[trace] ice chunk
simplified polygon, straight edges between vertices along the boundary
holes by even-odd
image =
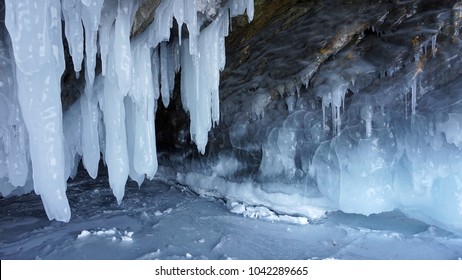
[[[83,230],[77,237],[77,239],[81,239],[86,238],[92,235],[91,234],[89,231],[85,230]]]

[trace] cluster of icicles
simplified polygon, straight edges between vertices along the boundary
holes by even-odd
[[[140,1],[123,0],[5,0],[5,25],[12,41],[0,45],[1,52],[11,58],[2,64],[2,77],[10,82],[0,84],[0,133],[3,143],[0,147],[0,189],[4,195],[16,187],[24,186],[28,180],[32,180],[35,192],[41,196],[48,218],[68,222],[71,215],[66,193],[67,178],[74,176],[80,159],[91,177],[96,178],[101,154],[108,168],[110,185],[118,202],[122,200],[128,175],[140,185],[145,178],[152,179],[158,169],[155,136],[155,115],[157,100],[160,96],[167,106],[173,90],[175,73],[181,69],[181,96],[183,107],[189,113],[191,121],[191,136],[201,153],[205,150],[209,130],[219,119],[219,74],[225,64],[224,37],[228,35],[230,17],[247,12],[250,21],[253,16],[254,0],[230,0],[220,9],[220,0],[163,0],[156,9],[154,20],[142,34],[130,39],[131,25]],[[65,68],[62,32],[62,21],[76,75],[80,72],[85,62],[85,86],[79,100],[66,112],[62,112],[60,80]],[[201,20],[197,14],[211,12],[204,9],[215,4],[216,16],[208,26],[201,30]],[[178,23],[179,37],[169,41],[174,18]],[[102,74],[95,76],[96,57],[101,58]],[[188,38],[181,37],[183,23],[189,32]]]

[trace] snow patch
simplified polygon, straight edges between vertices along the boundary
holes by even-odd
[[[250,206],[246,206],[243,204],[235,202],[231,202],[227,204],[233,214],[234,213],[243,215],[245,217],[255,219],[260,219],[275,222],[284,222],[288,223],[305,225],[309,223],[308,219],[305,217],[300,217],[285,215],[279,215],[265,207],[261,206],[256,206],[254,207]]]
[[[95,230],[82,230],[82,231],[77,237],[77,239],[86,239],[92,237],[92,236],[100,238],[105,238],[109,240],[114,241],[120,240],[122,242],[132,242],[133,240],[133,236],[134,232],[126,231],[126,230],[122,232],[116,228],[107,229],[103,228]]]
[[[247,209],[246,205],[250,206],[248,216],[271,216],[268,211],[279,213],[277,220],[283,219],[290,222],[304,223],[306,217],[306,223],[310,219],[320,219],[330,208],[330,204],[324,197],[305,197],[296,192],[291,193],[289,192],[284,193],[276,190],[281,190],[280,186],[277,188],[272,188],[270,184],[266,185],[250,182],[239,183],[228,181],[220,177],[214,176],[207,176],[196,173],[177,173],[176,179],[179,183],[187,186],[195,192],[205,196],[211,196],[221,198],[225,198],[229,201],[239,203],[232,206],[231,209],[236,208],[235,212],[246,213]],[[250,205],[271,205],[271,210],[265,207],[259,208],[254,208]],[[304,217],[299,220],[286,217],[284,215],[295,217]]]

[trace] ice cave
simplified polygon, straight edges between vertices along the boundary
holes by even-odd
[[[462,259],[462,79],[462,1],[448,0],[123,0],[0,0],[0,259],[442,259]]]

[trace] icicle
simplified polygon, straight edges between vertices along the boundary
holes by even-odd
[[[246,9],[248,18],[248,20],[250,23],[253,19],[254,15],[254,0],[247,0],[247,5]]]
[[[106,134],[105,153],[105,160],[108,166],[109,182],[115,196],[119,204],[120,204],[124,195],[126,181],[129,173],[129,166],[127,146],[126,136],[125,115],[125,109],[123,100],[126,92],[119,88],[117,68],[115,64],[115,58],[119,53],[114,52],[114,49],[110,49],[108,55],[107,69],[104,85],[104,121]],[[111,39],[113,48],[116,46],[115,41],[114,28],[111,33]]]
[[[116,47],[114,48],[115,64],[115,71],[117,75],[118,79],[118,85],[120,90],[123,95],[127,94],[130,88],[131,66],[131,58],[130,35],[131,21],[130,21],[133,5],[133,0],[119,0],[118,11],[115,23],[115,36],[114,43]]]
[[[199,26],[197,16],[196,4],[196,0],[183,0],[184,2],[185,19],[184,20],[188,29],[189,33],[189,53],[194,56],[197,52],[197,38],[200,32],[199,31]]]
[[[326,131],[328,130],[328,127],[326,125],[327,118],[326,117],[326,108],[329,106],[330,102],[329,103],[325,101],[325,99],[323,95],[322,102],[322,106],[321,104],[322,109],[322,113],[323,117],[322,120],[323,130]]]
[[[179,61],[174,61],[180,57],[174,53],[178,48],[178,44],[174,41],[167,45],[167,78],[169,93],[169,98],[173,98],[173,93],[175,82],[175,74],[179,69]]]
[[[152,52],[151,57],[151,68],[153,87],[154,93],[154,97],[156,100],[160,97],[160,93],[159,91],[160,87],[159,82],[159,72],[160,66],[159,55],[159,51],[157,46]]]
[[[168,41],[170,38],[170,29],[173,25],[173,20],[172,1],[162,1],[159,5],[155,12],[154,18],[154,22],[150,25],[147,31],[148,40],[147,44],[154,47],[163,41]]]
[[[99,135],[98,130],[99,114],[98,109],[98,105],[96,96],[92,96],[82,95],[80,99],[80,103],[82,115],[82,132],[81,136],[82,140],[82,151],[83,159],[82,157],[83,164],[89,175],[94,179],[96,178],[98,172],[98,168],[100,157]]]
[[[141,174],[136,171],[134,166],[135,162],[134,158],[135,150],[135,137],[136,139],[135,130],[135,126],[132,124],[136,122],[135,114],[136,110],[136,104],[132,102],[132,99],[128,97],[124,98],[124,103],[126,115],[127,141],[127,148],[129,160],[129,177],[138,184],[139,188],[143,182],[145,177],[144,174]]]
[[[107,56],[109,51],[110,45],[109,46],[110,38],[110,33],[116,17],[117,15],[117,8],[118,4],[117,0],[105,0],[102,8],[101,15],[99,37],[100,50],[102,66],[102,75],[104,76],[106,75],[107,61]]]
[[[158,166],[156,145],[155,128],[155,109],[157,98],[154,97],[154,89],[151,72],[150,51],[146,45],[142,44],[137,46],[133,53],[134,63],[132,80],[134,81],[131,92],[134,101],[136,105],[134,113],[135,140],[134,145],[134,155],[133,155],[135,171],[139,174],[146,174],[148,179],[152,179],[157,171]]]
[[[180,70],[180,48],[181,44],[176,40],[169,45],[171,46],[169,49],[169,63],[174,67],[170,67],[174,70],[174,73],[178,73]],[[173,76],[173,80],[174,82],[174,78]]]
[[[65,145],[65,173],[64,177],[67,178],[75,175],[82,154],[81,147],[82,123],[82,113],[80,109],[80,102],[75,102],[63,115],[63,129]],[[85,98],[85,95],[80,96]]]
[[[168,52],[167,43],[163,41],[160,45],[160,67],[161,87],[161,91],[162,101],[165,107],[168,107],[170,99],[169,86],[168,75],[169,69],[168,71],[169,66],[168,61]]]
[[[77,73],[81,71],[83,56],[84,43],[83,38],[83,31],[81,11],[81,0],[62,0],[62,11],[65,22],[65,34],[68,42],[70,55],[71,54],[74,66],[74,71]]]
[[[184,1],[182,0],[177,0],[173,2],[173,13],[178,25],[178,30],[179,44],[181,44],[182,38],[182,26],[184,22],[185,13],[184,12]]]
[[[89,1],[82,2],[82,20],[85,31],[85,60],[86,64],[85,73],[86,82],[85,89],[85,96],[80,98],[80,104],[82,115],[82,135],[81,133],[82,142],[83,164],[91,177],[96,178],[98,171],[98,166],[100,157],[100,153],[98,129],[98,116],[97,99],[93,95],[93,86],[95,78],[95,73],[97,46],[97,35],[99,28],[104,0]]]
[[[416,53],[415,58],[416,64],[416,68],[415,73],[411,80],[411,109],[412,115],[415,115],[415,111],[417,100],[417,80],[419,73],[423,71],[422,68],[423,66],[421,61],[420,60],[420,55]],[[406,115],[407,117],[407,112]]]
[[[85,29],[85,58],[86,66],[85,70],[86,88],[85,93],[89,98],[91,97],[93,84],[95,77],[96,56],[97,50],[97,34],[99,26],[101,11],[104,0],[95,0],[91,1],[83,2],[82,11],[82,19],[83,25]]]
[[[405,109],[405,119],[408,119],[408,105],[409,107],[408,102],[408,92],[406,92],[404,93]]]
[[[437,32],[434,36],[433,34],[431,41],[432,41],[431,45],[432,43],[432,56],[435,57],[437,49],[436,46],[438,33]]]
[[[195,79],[194,75],[195,75],[192,57],[189,53],[189,40],[185,39],[181,47],[181,67],[182,71],[181,76],[181,100],[183,108],[188,113],[191,105],[188,97],[193,95],[190,92],[196,88],[195,83]]]
[[[365,123],[366,133],[366,137],[369,138],[372,136],[372,123],[373,115],[372,106],[370,105],[366,102],[366,105],[361,108],[361,117],[364,121]]]
[[[412,115],[415,115],[416,106],[417,86],[416,76],[411,82],[411,109]]]
[[[342,122],[341,115],[341,111],[340,113],[343,104],[346,92],[346,89],[341,86],[335,90],[332,94],[332,117],[334,133],[335,135],[339,135],[341,127]]]
[[[70,221],[70,208],[65,194],[66,190],[66,178],[64,178],[64,158],[60,79],[65,66],[61,32],[61,6],[58,0],[39,1],[35,0],[24,1],[18,0],[7,0],[5,23],[11,36],[16,64],[16,74],[18,90],[18,97],[30,140],[30,150],[33,172],[34,188],[37,194],[40,194],[49,219],[55,219],[61,221]]]

